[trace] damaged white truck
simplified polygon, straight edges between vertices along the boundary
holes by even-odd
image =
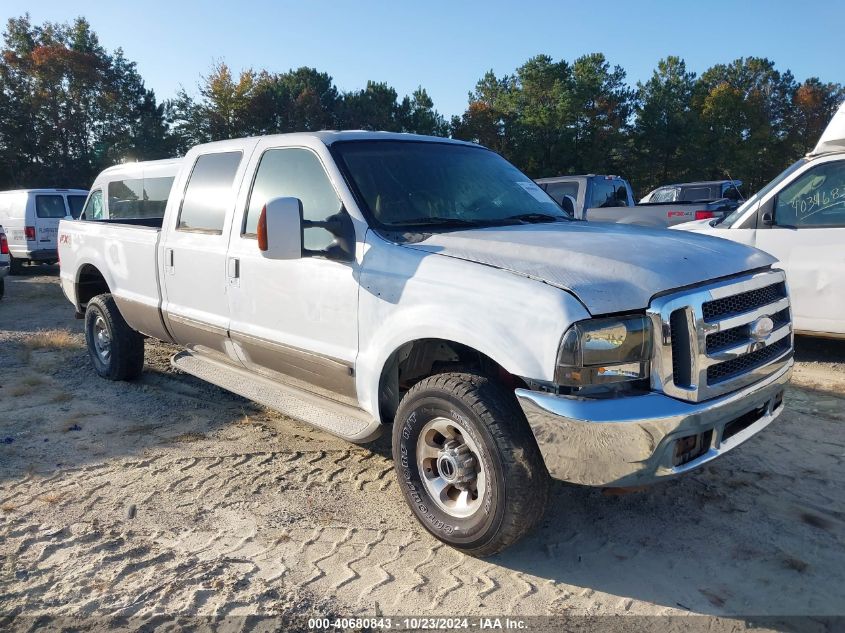
[[[320,132],[223,141],[194,147],[179,166],[162,218],[62,222],[59,231],[62,288],[84,321],[88,348],[96,373],[113,380],[137,378],[142,373],[145,336],[185,347],[171,359],[174,367],[354,442],[365,442],[391,427],[396,473],[404,497],[422,525],[440,540],[475,556],[491,555],[516,541],[542,517],[550,476],[587,486],[624,487],[650,483],[700,467],[758,433],[782,412],[784,386],[791,372],[793,343],[790,304],[783,272],[771,268],[774,258],[746,246],[694,234],[575,221],[527,177],[495,153],[477,145],[444,139],[388,133]],[[110,204],[100,179],[93,185],[88,204]],[[145,200],[144,181],[116,188]]]

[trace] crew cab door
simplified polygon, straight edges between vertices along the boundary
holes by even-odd
[[[820,332],[845,333],[845,159],[822,161],[804,171],[785,186],[767,203],[761,208],[761,213],[772,213],[774,224],[766,229],[759,222],[756,234],[756,246],[778,258],[787,274],[796,329]]]
[[[319,147],[281,147],[266,139],[257,148],[249,172],[255,176],[238,200],[238,208],[244,211],[231,232],[228,264],[229,308],[231,315],[230,336],[244,364],[250,369],[348,404],[357,405],[353,364],[358,350],[358,262],[333,261],[320,256],[308,256],[292,260],[266,259],[259,250],[256,235],[258,219],[265,202],[278,197],[300,198],[305,220],[323,220],[343,209],[340,198],[326,171]],[[324,249],[334,238],[322,228],[304,229],[304,248],[314,252]]]
[[[229,312],[226,257],[237,187],[243,175],[248,158],[242,145],[234,149],[220,149],[186,156],[186,163],[192,165],[188,177],[174,186],[165,219],[167,225],[159,251],[163,296],[163,308],[170,331],[177,342],[187,347],[219,353],[237,359],[228,342]]]

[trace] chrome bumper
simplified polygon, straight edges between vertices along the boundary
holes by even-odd
[[[771,423],[783,410],[782,394],[791,374],[793,363],[791,359],[780,370],[762,381],[736,392],[704,402],[690,403],[657,393],[615,399],[591,400],[561,396],[523,389],[516,390],[516,395],[536,438],[547,467],[552,477],[573,483],[592,486],[623,487],[643,485],[697,468],[741,444]],[[700,434],[707,441],[702,454],[676,466],[676,440]],[[736,420],[737,424],[729,438],[723,438],[725,427]]]

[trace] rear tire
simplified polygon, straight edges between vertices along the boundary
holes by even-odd
[[[20,260],[10,255],[10,275],[17,275],[21,273],[23,265],[23,261]]]
[[[438,539],[472,556],[483,557],[499,552],[522,538],[542,517],[548,496],[549,475],[532,432],[512,392],[485,376],[466,372],[436,374],[417,383],[402,399],[393,426],[393,456],[399,484],[406,501],[421,524]]]
[[[111,294],[103,294],[94,297],[88,303],[85,314],[85,336],[87,348],[96,372],[102,377],[111,380],[131,380],[140,376],[143,370],[144,352],[144,339],[142,335],[131,328],[122,317]]]
[[[0,278],[0,299],[1,301],[4,296],[5,290],[5,280],[4,278]]]

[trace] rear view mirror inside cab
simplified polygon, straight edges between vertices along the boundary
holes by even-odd
[[[301,258],[303,241],[302,232],[302,203],[298,198],[288,197],[270,199],[264,206],[260,215],[257,228],[257,239],[259,249],[266,258],[283,260]]]

